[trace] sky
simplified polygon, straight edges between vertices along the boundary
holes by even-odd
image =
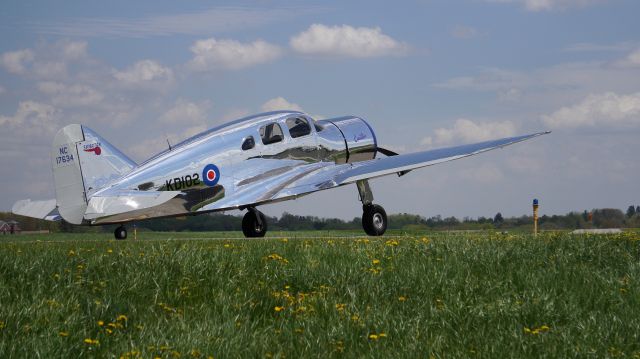
[[[9,210],[17,199],[54,199],[49,148],[57,129],[75,122],[91,128],[136,161],[142,161],[167,146],[208,128],[250,114],[279,109],[303,110],[318,119],[354,115],[365,118],[374,128],[380,145],[404,153],[549,130],[552,134],[499,150],[411,172],[402,178],[391,176],[370,181],[376,202],[389,212],[465,217],[530,214],[532,198],[540,199],[540,213],[550,215],[595,208],[621,208],[640,204],[640,20],[640,2],[633,0],[526,0],[312,1],[64,1],[6,0],[0,6],[0,210]],[[282,203],[260,207],[269,216],[290,213],[350,219],[362,213],[355,184]]]

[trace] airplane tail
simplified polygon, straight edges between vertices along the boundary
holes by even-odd
[[[58,210],[61,216],[69,223],[78,224],[82,222],[90,196],[111,181],[124,175],[136,167],[135,163],[120,151],[89,128],[76,124],[71,124],[58,131],[52,144],[52,165]]]

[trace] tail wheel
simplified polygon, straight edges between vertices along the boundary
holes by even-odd
[[[368,204],[363,206],[362,225],[364,230],[368,235],[373,236],[380,236],[384,234],[387,228],[387,224],[388,224],[386,212],[382,206],[372,204]]]
[[[119,240],[123,240],[127,238],[127,231],[125,227],[123,226],[119,226],[119,227],[115,229],[114,233],[115,239]]]
[[[246,238],[264,237],[267,231],[267,223],[266,216],[261,212],[255,209],[249,209],[243,218],[242,223],[242,231]]]

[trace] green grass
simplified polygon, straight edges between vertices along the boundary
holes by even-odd
[[[640,238],[637,232],[597,236],[575,236],[551,233],[538,236],[486,233],[444,233],[376,238],[340,237],[340,233],[279,233],[285,237],[259,240],[223,239],[235,233],[138,233],[138,240],[113,241],[110,234],[64,234],[0,238],[0,357],[200,357],[420,357],[640,357]]]

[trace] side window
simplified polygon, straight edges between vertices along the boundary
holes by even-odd
[[[242,144],[242,150],[247,150],[251,149],[255,147],[255,142],[253,136],[249,136],[245,138]]]
[[[283,133],[281,127],[276,123],[271,123],[260,128],[260,134],[263,144],[267,145],[279,142],[283,140]]]
[[[302,118],[289,118],[285,121],[288,128],[292,138],[295,138],[308,135],[312,131],[306,119]]]

